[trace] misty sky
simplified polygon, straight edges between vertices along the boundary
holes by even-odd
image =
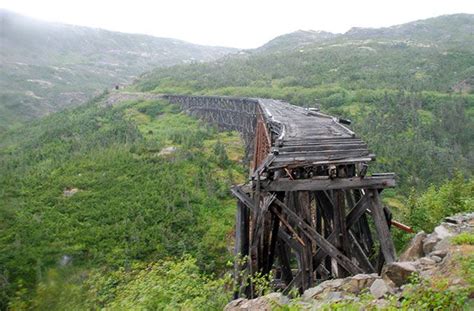
[[[151,0],[114,0],[0,0],[0,7],[45,20],[102,28],[117,31],[148,34],[156,36],[176,38],[199,44],[228,46],[240,48],[254,48],[279,35],[301,29],[324,30],[334,32],[344,32],[353,27],[384,27],[445,14],[460,13],[474,13],[474,0],[377,0],[356,0],[352,1],[330,0],[294,0],[290,1],[246,0],[173,0],[169,1]]]

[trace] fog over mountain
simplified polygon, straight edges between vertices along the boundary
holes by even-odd
[[[107,88],[130,83],[140,74],[153,68],[187,63],[211,61],[236,50],[231,48],[203,46],[189,43],[175,39],[154,37],[145,35],[121,33],[92,28],[40,21],[5,10],[0,10],[0,131],[17,123],[82,103]]]

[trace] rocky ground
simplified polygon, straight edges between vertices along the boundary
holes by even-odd
[[[430,235],[420,231],[412,240],[410,244],[400,256],[398,261],[384,267],[381,275],[373,274],[361,274],[350,277],[325,281],[314,287],[307,290],[299,297],[290,298],[279,293],[273,293],[251,300],[241,298],[230,302],[224,309],[228,311],[239,310],[332,310],[336,308],[344,310],[372,310],[385,309],[394,310],[398,309],[411,310],[458,310],[474,308],[474,247],[473,243],[474,231],[474,213],[447,217]]]

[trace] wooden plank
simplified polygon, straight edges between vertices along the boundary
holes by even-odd
[[[332,164],[341,165],[359,163],[366,163],[371,161],[374,160],[374,157],[355,157],[351,158],[346,158],[338,160],[330,160],[312,161],[305,164],[318,165],[325,165]],[[281,163],[277,165],[273,164],[269,166],[269,169],[273,170],[282,168],[286,168],[299,167],[305,163],[296,162],[294,163]]]
[[[336,138],[332,138],[324,139],[320,138],[314,139],[307,138],[299,139],[290,139],[281,141],[282,147],[291,146],[307,146],[328,145],[328,144],[335,145],[337,144],[340,145],[358,143],[365,143],[364,141],[358,138],[346,137]]]
[[[349,158],[362,158],[362,157],[371,159],[375,158],[375,155],[371,154],[365,149],[361,149],[359,150],[337,151],[324,152],[322,151],[318,152],[302,153],[298,154],[298,153],[283,155],[278,155],[274,161],[274,165],[280,165],[284,163],[290,163],[294,162],[305,163],[310,163],[324,161],[332,161],[341,160]]]
[[[358,177],[342,178],[328,179],[330,178],[321,178],[301,179],[291,180],[288,178],[283,178],[273,181],[262,181],[261,184],[262,189],[266,191],[309,191],[342,189],[377,189],[395,187],[395,179],[393,175],[392,176],[374,177],[368,177],[362,178]]]
[[[361,143],[341,144],[336,144],[306,145],[286,146],[278,148],[279,154],[292,153],[290,152],[313,151],[338,150],[364,149],[368,148],[367,144],[360,142]]]
[[[321,159],[325,159],[329,158],[338,157],[344,158],[356,156],[365,156],[369,155],[368,149],[363,149],[359,148],[357,149],[351,148],[347,149],[329,148],[326,150],[301,150],[289,152],[285,152],[279,150],[277,158],[275,160],[276,163],[287,161],[287,159],[293,160],[299,158],[306,158],[309,160],[316,158]]]

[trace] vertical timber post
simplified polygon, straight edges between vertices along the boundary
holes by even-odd
[[[387,220],[384,213],[379,193],[379,191],[375,189],[370,189],[369,193],[371,200],[370,208],[375,225],[376,231],[380,242],[381,250],[384,256],[386,263],[391,263],[395,261],[395,248],[391,237]]]
[[[235,256],[236,260],[234,264],[235,274],[234,276],[235,280],[235,286],[236,290],[234,293],[234,297],[238,298],[241,294],[241,290],[240,286],[244,280],[242,280],[242,273],[246,266],[246,261],[248,261],[249,249],[249,210],[239,199],[237,202],[236,224],[235,245]]]

